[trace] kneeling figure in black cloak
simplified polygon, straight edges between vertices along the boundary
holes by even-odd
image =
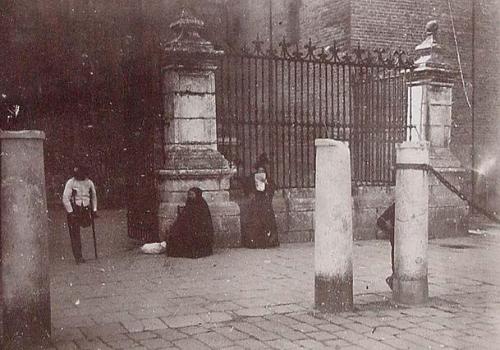
[[[186,203],[185,207],[179,209],[179,213],[177,218],[170,229],[170,234],[167,240],[167,255],[173,257],[198,258],[208,256],[213,254],[214,229],[209,208],[206,202],[203,198],[201,189],[194,187],[188,191]]]

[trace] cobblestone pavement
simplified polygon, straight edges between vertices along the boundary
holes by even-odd
[[[265,250],[234,249],[216,251],[215,256],[194,260],[140,254],[136,245],[126,239],[125,218],[122,211],[105,211],[97,225],[101,256],[98,261],[90,259],[84,265],[75,265],[71,257],[69,240],[60,214],[52,215],[51,289],[53,336],[55,349],[346,349],[500,349],[500,279],[498,266],[500,255],[500,228],[490,226],[485,233],[459,238],[432,240],[429,246],[429,287],[431,298],[428,304],[416,307],[398,307],[390,303],[391,294],[384,280],[390,272],[390,249],[387,241],[370,241],[354,242],[354,299],[356,308],[354,312],[327,315],[313,314],[314,279],[312,243],[286,244],[277,249]],[[91,257],[90,235],[84,235],[84,256]]]

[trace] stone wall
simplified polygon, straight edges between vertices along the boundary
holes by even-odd
[[[313,189],[293,189],[291,190],[281,190],[276,192],[273,201],[273,208],[275,212],[278,228],[280,243],[305,242],[313,240],[313,223],[314,201],[314,193]],[[244,232],[246,223],[248,222],[248,215],[250,200],[240,192],[232,191],[232,200],[238,203],[240,210],[242,230],[242,234]]]
[[[278,225],[279,238],[281,243],[309,242],[314,240],[314,231],[313,227],[314,217],[314,188],[305,188],[303,189],[295,189],[276,191],[273,201],[273,207],[275,212]],[[376,224],[377,219],[384,211],[388,207],[393,203],[394,197],[394,188],[389,186],[387,187],[353,187],[353,235],[355,240],[363,240],[380,238],[384,238],[383,233],[378,231]],[[235,201],[240,205],[242,232],[247,219],[246,214],[248,211],[249,199],[235,193]]]
[[[280,243],[289,243],[313,241],[314,237],[313,223],[314,215],[314,189],[309,188],[305,189],[295,189],[276,191],[273,201],[273,206],[277,220]],[[394,187],[388,186],[373,187],[369,186],[360,186],[352,188],[353,200],[353,236],[355,240],[388,239],[386,235],[376,227],[376,220],[394,201]],[[440,183],[431,175],[429,179],[430,190],[429,195],[429,238],[438,238],[463,235],[466,231],[467,215],[467,205],[456,196],[451,203],[449,199],[449,190]],[[240,207],[242,232],[246,223],[249,203],[249,199],[237,192],[231,192],[232,200],[238,203]],[[464,186],[464,179],[458,174],[447,175],[448,180],[460,188]],[[218,242],[218,246],[237,246],[239,239],[226,237]]]
[[[313,220],[314,218],[314,188],[307,188],[303,189],[295,189],[276,191],[273,201],[273,206],[277,220],[278,226],[279,238],[281,243],[305,242],[314,240]],[[353,190],[353,234],[355,240],[366,240],[380,238],[384,238],[383,233],[379,232],[375,226],[376,220],[381,213],[393,202],[394,195],[394,191],[393,187],[355,187]],[[242,231],[243,233],[246,220],[246,214],[248,211],[249,199],[239,194],[233,193],[236,198],[234,199],[240,206]]]
[[[451,194],[450,190],[438,181],[435,176],[429,175],[429,238],[438,238],[462,235],[467,234],[468,212],[468,205],[456,195]],[[470,179],[464,177],[464,172],[460,169],[443,169],[445,178],[459,189],[464,190],[467,186],[466,182]]]

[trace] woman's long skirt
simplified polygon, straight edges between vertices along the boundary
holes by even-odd
[[[243,246],[250,248],[264,248],[275,247],[279,245],[276,221],[271,199],[263,193],[257,193],[251,201],[249,205],[247,222],[243,235]]]

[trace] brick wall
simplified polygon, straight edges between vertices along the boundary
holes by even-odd
[[[500,2],[493,0],[476,1],[475,14],[476,18],[475,53],[476,60],[475,67],[475,79],[474,84],[476,88],[475,99],[475,139],[476,167],[485,172],[484,176],[479,176],[476,190],[478,194],[477,199],[485,201],[491,207],[499,211],[500,207],[500,188],[498,182],[500,175],[500,165],[497,161],[500,144],[500,131],[498,119],[500,114],[500,102],[498,98],[500,91],[500,28],[498,24],[500,20]]]
[[[423,40],[425,33],[424,29],[427,22],[433,19],[437,20],[439,24],[438,40],[446,50],[446,56],[457,71],[458,63],[450,13],[447,0],[423,0],[417,4],[412,0],[351,0],[351,43],[354,44],[358,42],[362,45],[397,48],[413,53],[414,47]],[[457,79],[453,93],[453,117],[452,142],[451,147],[453,152],[466,167],[471,165],[470,148],[472,143],[471,122],[471,113],[466,101],[462,83],[457,74]],[[455,0],[451,2],[453,19],[455,28],[467,93],[471,97],[471,92],[472,22],[472,9],[470,0]]]
[[[314,241],[314,210],[315,206],[314,189],[303,189],[293,189],[277,191],[273,199],[273,207],[276,216],[280,243],[286,243]],[[353,187],[352,197],[353,201],[353,240],[368,240],[380,238],[387,238],[385,233],[377,228],[376,223],[377,219],[394,201],[394,187],[385,186]],[[435,238],[462,235],[466,232],[467,214],[467,208],[457,196],[455,201],[451,206],[448,199],[449,192],[443,185],[437,182],[434,178],[430,178],[429,188],[431,192],[429,199],[429,238]],[[240,205],[242,232],[246,230],[250,200],[238,193],[233,193],[233,199]],[[447,179],[455,184],[460,185],[456,178],[452,176]]]
[[[351,15],[350,17],[351,7],[350,0],[304,0],[300,9],[300,30],[302,43],[311,38],[313,44],[319,47],[330,45],[335,41],[341,46],[348,44],[351,28]]]

